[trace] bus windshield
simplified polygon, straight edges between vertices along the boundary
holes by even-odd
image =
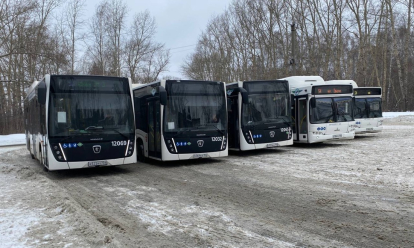
[[[352,97],[337,97],[335,98],[315,98],[315,107],[311,109],[311,116],[310,121],[315,124],[322,123],[340,122],[344,122],[353,121],[352,112]]]
[[[129,87],[128,79],[124,78],[109,78],[85,76],[52,76],[50,86],[49,119],[49,135],[52,137],[57,137],[78,136],[100,134],[123,134],[128,135],[134,132],[132,104]]]
[[[382,116],[381,99],[381,98],[377,97],[379,98],[367,98],[367,102],[369,106],[369,118],[383,117]]]
[[[355,99],[354,110],[354,118],[371,118],[382,117],[381,98],[379,97],[377,98],[357,98]]]
[[[266,81],[262,82],[244,82],[244,88],[248,91],[249,103],[244,105],[243,104],[242,115],[242,126],[264,124],[290,123],[290,102],[289,104],[290,97],[287,82],[279,82]]]
[[[164,109],[164,132],[192,131],[203,130],[218,130],[222,132],[226,131],[227,125],[227,118],[225,96],[223,83],[219,82],[207,82],[187,81],[183,82],[171,81],[167,81],[166,86],[168,97],[167,103]]]
[[[354,110],[354,118],[367,118],[368,116],[366,107],[367,107],[366,103],[366,99],[364,98],[357,98],[355,99]]]

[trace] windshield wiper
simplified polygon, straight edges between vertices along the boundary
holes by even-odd
[[[217,131],[219,131],[224,137],[225,135],[224,131],[220,130],[215,124],[207,124],[205,125],[201,125],[196,128],[199,129],[204,128],[209,126],[214,127],[215,127]]]
[[[89,126],[84,129],[85,131],[88,130],[99,130],[104,128],[101,126]]]

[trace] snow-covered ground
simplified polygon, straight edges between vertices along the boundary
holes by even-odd
[[[91,170],[44,172],[38,162],[31,159],[25,146],[9,146],[24,143],[24,134],[4,135],[0,139],[0,172],[0,247],[157,247],[290,247],[414,247],[414,212],[413,208],[414,158],[411,152],[413,145],[414,116],[411,112],[397,113],[384,113],[384,131],[378,134],[361,136],[353,140],[323,144],[291,146],[271,150],[247,152],[240,154],[231,153],[229,157],[215,160],[199,160],[166,165],[149,163]]]
[[[26,138],[25,134],[12,134],[8,135],[0,135],[0,146],[20,145],[21,145],[25,144],[26,140]]]

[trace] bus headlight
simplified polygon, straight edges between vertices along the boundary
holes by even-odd
[[[253,138],[250,131],[243,133],[245,134],[245,138],[246,140],[249,144],[253,144],[254,142]]]
[[[221,150],[225,150],[227,146],[227,141],[226,137],[223,136]]]
[[[132,156],[134,149],[134,141],[132,141],[128,140],[128,141],[125,153],[125,157],[127,157]]]
[[[177,150],[175,142],[173,138],[169,139],[166,139],[166,143],[167,149],[168,149],[170,153],[177,153]]]
[[[51,144],[52,152],[55,158],[58,162],[64,162],[66,161],[66,157],[62,147],[60,143],[55,143],[57,144]]]

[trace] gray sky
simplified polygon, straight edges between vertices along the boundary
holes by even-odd
[[[156,41],[165,44],[166,49],[171,49],[171,60],[169,66],[169,71],[162,75],[169,75],[186,79],[182,74],[180,69],[185,58],[194,51],[198,39],[200,35],[205,29],[209,21],[213,17],[222,14],[233,0],[122,0],[128,6],[128,20],[131,20],[134,14],[147,10],[150,12],[151,16],[155,18],[157,25]],[[102,1],[98,0],[86,1],[86,13],[94,13],[95,8]]]

